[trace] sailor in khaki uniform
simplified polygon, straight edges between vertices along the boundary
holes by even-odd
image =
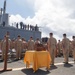
[[[40,41],[38,37],[35,42],[35,50],[37,50],[37,45],[40,44]]]
[[[56,39],[53,37],[53,33],[50,33],[50,38],[48,40],[48,50],[51,56],[52,61],[52,65],[54,65],[54,61],[56,49],[57,43]]]
[[[10,45],[11,51],[13,48],[14,50],[16,46],[15,42],[15,39],[11,39],[13,40],[11,41]]]
[[[72,57],[73,53],[72,42],[73,41],[70,41],[69,52],[69,57]]]
[[[63,34],[62,44],[62,48],[64,57],[65,64],[69,64],[68,63],[69,51],[70,41],[67,37],[66,39],[66,34]]]
[[[15,42],[16,44],[16,60],[21,59],[21,55],[22,47],[22,40],[20,39],[20,35],[18,35],[18,37]]]
[[[28,39],[28,50],[34,50],[34,45],[35,45],[34,41],[32,37],[31,36],[29,41]]]
[[[72,43],[73,55],[73,56],[75,62],[75,36],[71,37],[73,38]]]
[[[22,39],[22,52],[26,52],[27,48],[27,43],[23,37]]]
[[[4,56],[6,49],[6,36],[3,37],[5,38],[1,41],[1,45],[2,55],[2,60],[4,60]],[[10,49],[10,45],[11,41],[12,40],[8,39],[8,49]]]

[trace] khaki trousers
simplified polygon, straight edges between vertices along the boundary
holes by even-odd
[[[64,61],[67,62],[69,61],[68,57],[69,59],[69,50],[65,49],[64,50],[64,54],[63,52],[64,57]]]
[[[16,51],[16,59],[21,59],[21,49],[19,47]]]
[[[73,57],[75,61],[75,48],[73,51]]]
[[[52,59],[51,64],[54,64],[55,54],[56,56],[56,51],[54,49],[50,49],[50,53],[51,59],[51,61]]]

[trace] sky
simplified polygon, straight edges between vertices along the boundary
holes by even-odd
[[[63,33],[66,33],[68,38],[71,39],[72,39],[72,36],[75,35],[75,0],[7,0],[7,3],[6,12],[9,13],[10,17],[10,25],[16,21],[17,22],[23,21],[23,22],[27,24],[31,24],[33,25],[38,24],[39,28],[40,26],[40,30],[42,33],[42,37],[49,37],[49,33],[52,32],[53,32],[55,38],[58,39],[62,39],[63,35],[62,37]],[[0,8],[3,7],[3,0],[0,0]]]

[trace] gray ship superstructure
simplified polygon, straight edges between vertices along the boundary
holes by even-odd
[[[9,23],[9,15],[10,14],[6,13],[6,0],[4,0],[4,4],[3,8],[0,9],[0,39],[3,39],[7,31],[8,33],[9,31],[10,37],[10,39],[17,38],[18,35],[20,35],[20,36],[25,38],[26,40],[30,40],[28,39],[32,36],[35,41],[38,37],[41,41],[41,32],[39,30],[39,26],[38,28],[37,23],[35,26],[31,25],[27,24],[29,25],[22,23],[24,22],[16,23],[16,27],[12,27],[15,25],[13,23],[13,26],[10,26]]]

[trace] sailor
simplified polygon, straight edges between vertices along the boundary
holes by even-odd
[[[18,27],[18,22],[16,25],[17,29]]]
[[[12,51],[12,52],[16,52],[16,47],[15,49],[16,46],[15,39],[12,39],[11,42],[10,47]]]
[[[62,48],[64,57],[64,60],[65,64],[68,64],[69,59],[68,61],[69,54],[69,51],[70,41],[66,36],[66,34],[63,34],[62,44]]]
[[[2,55],[2,60],[4,60],[4,56],[6,51],[6,36],[3,37],[5,38],[1,41],[1,45]],[[10,49],[10,45],[11,41],[12,40],[8,39],[8,52]]]
[[[28,50],[34,50],[34,43],[35,45],[33,38],[34,37],[30,37],[30,40],[28,40]]]
[[[20,37],[20,36],[19,34],[15,42],[16,44],[16,60],[17,60],[21,59],[21,55],[22,47],[22,41]]]
[[[21,30],[23,26],[23,22],[20,22],[20,28]]]
[[[22,52],[24,52],[25,53],[27,49],[27,43],[25,39],[26,38],[22,38]]]
[[[72,37],[73,41],[72,39],[72,44],[73,54],[74,62],[75,60],[75,36]]]
[[[57,46],[57,40],[53,37],[53,33],[48,34],[50,35],[50,38],[48,40],[48,50],[50,54],[52,60],[51,65],[54,65],[55,54]]]
[[[35,49],[36,51],[39,43],[40,45],[40,41],[38,37],[35,42]]]

